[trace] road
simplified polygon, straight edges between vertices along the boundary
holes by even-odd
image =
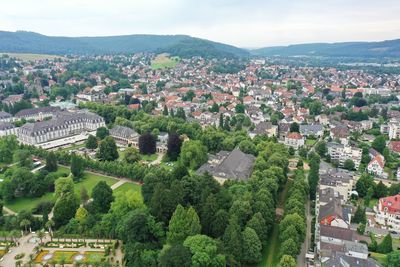
[[[312,217],[310,211],[310,201],[311,200],[307,199],[306,206],[306,212],[307,216],[306,221],[307,227],[305,241],[304,241],[302,246],[301,251],[297,258],[297,267],[306,267],[307,265],[306,258],[306,254],[310,246],[311,236],[311,229]]]

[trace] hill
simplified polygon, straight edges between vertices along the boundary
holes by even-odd
[[[269,47],[251,50],[251,54],[259,56],[297,56],[301,55],[308,56],[317,56],[340,57],[368,57],[372,58],[389,57],[400,57],[400,39],[392,40],[377,42],[354,42],[332,43],[320,43],[302,44],[285,46]]]
[[[32,32],[20,31],[14,32],[0,31],[0,52],[29,53],[59,55],[75,54],[81,55],[129,53],[146,52],[164,52],[169,53],[174,56],[185,57],[198,56],[222,58],[220,57],[241,57],[250,55],[247,51],[233,46],[192,37],[185,35],[131,35],[98,37],[60,37],[48,36]]]

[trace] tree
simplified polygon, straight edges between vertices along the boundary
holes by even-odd
[[[256,155],[257,151],[255,144],[252,141],[248,140],[244,140],[239,144],[239,148],[243,153]]]
[[[148,133],[142,134],[139,138],[139,150],[141,154],[154,154],[156,151],[156,139],[151,133],[147,132]]]
[[[299,132],[299,124],[295,122],[293,122],[290,126],[290,132]]]
[[[87,220],[88,212],[84,207],[79,207],[76,212],[75,217],[75,219],[80,223],[78,224],[83,225],[85,224]]]
[[[74,152],[71,156],[71,172],[73,175],[74,179],[78,179],[82,178],[84,171],[85,167],[84,164],[84,160],[79,156],[77,156]]]
[[[56,229],[68,223],[70,219],[74,217],[77,209],[78,209],[79,205],[79,200],[75,194],[76,193],[68,193],[58,198],[54,207],[53,218],[55,225]]]
[[[184,142],[181,149],[181,154],[180,158],[183,165],[188,167],[192,169],[196,169],[201,166],[201,165],[207,161],[207,148],[198,140],[191,140]]]
[[[96,156],[97,156],[98,159],[104,161],[113,161],[119,158],[119,154],[118,151],[114,138],[110,136],[108,136],[100,142],[99,149]]]
[[[111,204],[114,199],[113,194],[113,192],[110,186],[104,181],[99,181],[93,189],[92,191],[93,205],[99,213],[107,213],[110,208]]]
[[[130,164],[137,162],[140,160],[140,156],[139,151],[135,148],[131,147],[127,147],[124,154],[124,161]]]
[[[377,252],[380,253],[386,254],[392,252],[393,250],[392,242],[392,238],[390,233],[388,233],[384,238],[380,244],[379,244],[377,248]]]
[[[366,227],[366,225],[362,223],[360,223],[357,228],[357,232],[361,235],[363,235],[365,231]]]
[[[298,245],[296,243],[292,238],[288,238],[290,239],[287,239],[281,243],[281,250],[280,252],[282,256],[284,255],[288,255],[294,258],[296,258],[297,255],[299,251]]]
[[[89,135],[89,136],[85,143],[85,147],[88,149],[96,149],[98,147],[97,138],[95,136],[91,135]]]
[[[86,204],[89,199],[89,196],[87,191],[85,187],[83,187],[80,192],[80,196],[81,202],[82,204]]]
[[[164,105],[163,114],[164,116],[168,116],[169,114],[168,109],[166,105]]]
[[[27,232],[27,227],[31,225],[31,221],[27,219],[23,219],[22,221],[21,219],[20,226],[20,227],[24,229],[25,232]]]
[[[234,257],[236,261],[240,261],[240,260],[242,256],[242,235],[238,220],[236,216],[232,216],[229,221],[229,222],[228,226],[227,226],[222,239],[226,254],[230,254]]]
[[[220,113],[219,122],[219,128],[222,129],[224,128],[224,117],[223,113]]]
[[[254,264],[259,262],[261,261],[262,253],[261,255],[262,246],[261,242],[254,229],[247,227],[246,227],[242,234],[243,242],[243,255],[241,260],[246,263],[250,264]]]
[[[325,155],[327,152],[326,142],[322,140],[323,141],[319,141],[317,144],[316,143],[315,150],[321,157],[325,156]]]
[[[386,140],[384,136],[383,135],[379,135],[381,136],[376,137],[372,143],[371,146],[376,150],[382,154],[386,146]]]
[[[196,212],[193,207],[189,207],[187,210],[180,205],[178,205],[170,220],[167,235],[167,242],[171,244],[177,244],[182,243],[188,236],[192,236],[200,233],[201,229],[200,221],[198,216]]]
[[[14,152],[14,161],[17,162],[20,167],[24,167],[29,168],[32,166],[32,160],[31,155],[29,150],[24,149],[20,149]]]
[[[170,133],[168,137],[167,148],[167,155],[170,161],[176,161],[179,156],[181,151],[182,141],[179,135],[175,133]]]
[[[191,253],[188,247],[186,247],[180,244],[170,246],[172,245],[166,244],[163,248],[160,253],[159,258],[159,263],[161,267],[190,267],[191,265]]]
[[[108,136],[109,136],[109,130],[105,127],[99,127],[96,131],[96,137],[100,139],[101,140],[102,140]]]
[[[356,223],[354,224],[361,223],[366,223],[366,220],[365,207],[364,207],[360,205],[357,208],[353,218],[352,219],[352,223]]]
[[[51,151],[47,154],[46,159],[46,164],[45,169],[49,172],[53,172],[57,171],[58,166],[57,165],[57,160],[56,156],[54,152]]]
[[[55,196],[58,198],[69,193],[74,193],[74,183],[71,177],[60,177],[62,178],[58,178],[55,182]]]
[[[374,190],[375,185],[373,177],[366,173],[363,173],[356,183],[356,190],[359,196],[360,197],[364,197],[366,196],[369,189],[372,188],[373,192]]]
[[[385,184],[381,183],[383,182],[381,180],[376,186],[374,192],[374,196],[377,198],[381,198],[387,196],[388,192],[388,189]]]
[[[183,245],[189,248],[192,254],[191,261],[191,266],[206,266],[221,267],[226,266],[226,261],[224,255],[218,253],[218,249],[217,242],[211,238],[207,236],[203,235],[193,235],[195,236],[190,236],[184,241]]]
[[[400,266],[400,251],[396,251],[389,253],[387,256],[387,267],[396,267]]]
[[[281,258],[278,266],[281,267],[294,267],[296,266],[296,262],[294,258],[292,256],[288,255],[283,255]]]
[[[16,150],[18,146],[18,142],[16,136],[14,135],[10,135],[0,138],[0,162],[5,163],[11,163],[13,159],[13,154],[15,150]]]
[[[355,164],[353,160],[349,159],[348,159],[344,162],[344,166],[343,167],[348,170],[354,170],[355,166]]]
[[[237,113],[244,113],[245,111],[245,106],[242,104],[237,104],[235,107],[236,114]]]

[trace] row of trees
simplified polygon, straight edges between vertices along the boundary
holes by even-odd
[[[293,183],[289,191],[289,196],[285,205],[285,213],[283,218],[279,224],[279,237],[281,244],[280,258],[282,262],[293,261],[300,252],[301,246],[306,235],[306,221],[305,202],[308,196],[308,185],[305,178],[303,170],[297,170],[294,177]]]

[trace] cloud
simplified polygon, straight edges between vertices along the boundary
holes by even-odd
[[[322,1],[310,0],[248,0],[206,0],[200,1],[186,0],[59,0],[15,0],[2,2],[2,14],[0,18],[0,30],[29,30],[49,35],[64,36],[98,36],[142,33],[155,34],[185,34],[246,47],[253,47],[311,42],[323,42],[390,39],[399,38],[400,26],[400,5],[394,0],[326,0]]]

